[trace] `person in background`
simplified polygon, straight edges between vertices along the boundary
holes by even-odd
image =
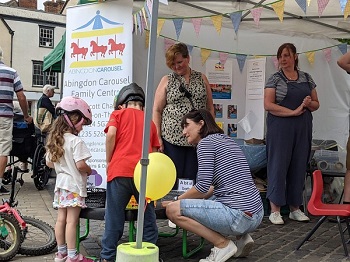
[[[300,210],[307,166],[310,157],[312,136],[312,112],[319,108],[319,103],[314,81],[308,73],[299,70],[298,65],[298,57],[295,46],[291,43],[285,43],[279,47],[277,54],[280,70],[269,77],[265,86],[264,103],[265,110],[268,112],[266,121],[267,125],[266,141],[267,157],[267,177],[268,181],[266,197],[270,200],[271,212],[269,219],[273,224],[284,224],[280,211],[281,207],[287,204],[290,210],[289,218],[293,220],[306,222],[310,219]]]
[[[196,153],[194,149],[186,140],[182,135],[182,130],[180,124],[182,117],[187,113],[195,109],[208,109],[214,118],[214,107],[212,98],[212,94],[207,77],[205,75],[190,68],[190,58],[187,46],[182,43],[178,43],[171,46],[166,53],[166,64],[173,72],[163,77],[160,82],[156,90],[153,111],[153,120],[156,126],[158,134],[160,146],[159,152],[163,152],[171,158],[175,165],[177,173],[177,178],[181,178],[195,180],[197,172],[197,162]]]
[[[102,239],[101,262],[114,262],[116,258],[117,245],[122,236],[124,231],[125,215],[125,210],[132,195],[139,201],[139,193],[135,186],[133,179],[135,167],[140,160],[142,155],[142,147],[144,119],[144,114],[143,110],[145,101],[145,97],[143,89],[135,83],[131,83],[121,89],[115,98],[114,109],[112,113],[105,129],[106,137],[107,188],[106,195],[105,230]],[[156,216],[153,201],[145,206],[143,241],[156,244],[158,237],[158,230],[156,222]],[[156,127],[151,121],[149,152],[154,152],[158,150],[159,144]]]
[[[54,195],[53,207],[58,209],[55,233],[58,249],[54,261],[57,262],[93,262],[93,260],[85,257],[77,252],[76,243],[76,231],[81,208],[86,208],[85,199],[87,196],[87,178],[92,172],[91,168],[86,162],[92,155],[84,142],[78,135],[82,130],[84,125],[90,125],[92,122],[92,113],[88,104],[83,100],[77,97],[68,96],[63,98],[58,104],[56,108],[57,118],[53,123],[51,131],[48,136],[46,147],[46,165],[51,168],[54,168],[57,174]]]
[[[184,116],[181,122],[183,133],[189,144],[197,146],[198,171],[196,184],[182,195],[174,197],[174,201],[163,201],[162,205],[166,207],[167,218],[180,227],[198,235],[213,243],[214,247],[208,257],[199,262],[225,262],[232,256],[239,257],[247,257],[254,246],[254,242],[249,233],[254,231],[261,223],[264,213],[260,194],[254,183],[245,155],[235,141],[225,134],[223,130],[218,127],[210,112],[204,109],[200,109],[189,113]],[[235,242],[229,239],[227,235],[237,236]]]
[[[343,204],[350,204],[350,136],[348,136],[347,146],[346,165],[346,172],[344,180],[344,191]],[[337,62],[339,66],[340,67],[345,70],[349,75],[350,73],[350,52],[347,52],[339,58]]]
[[[44,133],[48,132],[49,128],[56,117],[55,108],[50,98],[54,96],[54,91],[55,87],[51,85],[48,84],[43,87],[43,94],[40,98],[37,103],[37,115],[36,122],[39,128],[41,129],[42,133]],[[44,122],[44,119],[47,113],[48,111],[50,115],[51,113],[50,120],[51,121],[50,125],[45,125],[45,127],[43,126]]]
[[[0,46],[0,194],[9,194],[9,192],[3,185],[2,181],[8,160],[12,147],[12,142],[13,120],[14,115],[13,110],[14,93],[16,93],[17,99],[19,103],[21,109],[23,113],[24,120],[28,123],[32,123],[32,118],[28,112],[28,104],[24,93],[22,84],[19,76],[16,70],[10,67],[5,65],[2,61],[3,57],[3,52]]]

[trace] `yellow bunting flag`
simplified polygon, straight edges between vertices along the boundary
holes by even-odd
[[[149,31],[145,31],[145,45],[147,49],[149,48],[150,34],[150,32]]]
[[[346,20],[350,13],[350,0],[348,0],[346,5],[344,9],[344,20]]]
[[[284,0],[282,1],[273,3],[272,5],[271,3],[271,6],[274,10],[278,17],[281,22],[283,22],[284,10],[285,1]]]
[[[201,58],[202,64],[203,66],[206,62],[206,61],[210,55],[211,54],[211,50],[206,49],[202,48],[201,49]]]
[[[136,14],[133,15],[134,21],[134,31],[137,36],[137,28],[138,26],[137,21]]]
[[[315,52],[313,51],[309,51],[311,52],[306,52],[305,54],[310,64],[312,65],[314,64],[315,56]]]
[[[157,37],[159,37],[161,31],[164,25],[165,21],[165,19],[158,19],[157,28]]]
[[[219,35],[221,33],[222,23],[223,16],[221,15],[217,15],[215,16],[211,16],[211,19],[215,28]]]

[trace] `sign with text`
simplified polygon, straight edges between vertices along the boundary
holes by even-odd
[[[183,179],[178,179],[178,191],[182,191],[184,192],[191,188],[194,184],[194,181],[193,180]]]
[[[65,70],[63,88],[63,96],[74,96],[79,97],[86,101],[92,109],[93,121],[91,125],[86,127],[80,132],[79,136],[83,138],[92,153],[92,158],[87,162],[93,170],[93,174],[89,178],[89,186],[106,187],[105,133],[104,135],[104,129],[108,121],[110,114],[113,110],[113,104],[114,98],[122,87],[132,82],[132,30],[133,26],[132,19],[132,1],[124,0],[118,1],[110,1],[86,5],[79,5],[67,9],[66,45]]]

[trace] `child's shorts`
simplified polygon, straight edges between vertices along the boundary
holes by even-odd
[[[80,196],[78,193],[74,193],[64,189],[59,188],[54,194],[53,208],[58,208],[77,207],[85,208],[87,207],[85,203],[85,198]]]

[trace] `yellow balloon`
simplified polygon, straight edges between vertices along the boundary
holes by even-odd
[[[175,183],[176,179],[176,169],[174,164],[172,160],[166,155],[162,153],[157,152],[149,153],[149,164],[147,170],[146,193],[145,198],[152,201],[160,199],[169,193],[173,187]],[[134,173],[134,182],[136,187],[138,191],[140,191],[141,175],[141,165],[139,161],[135,168]]]

